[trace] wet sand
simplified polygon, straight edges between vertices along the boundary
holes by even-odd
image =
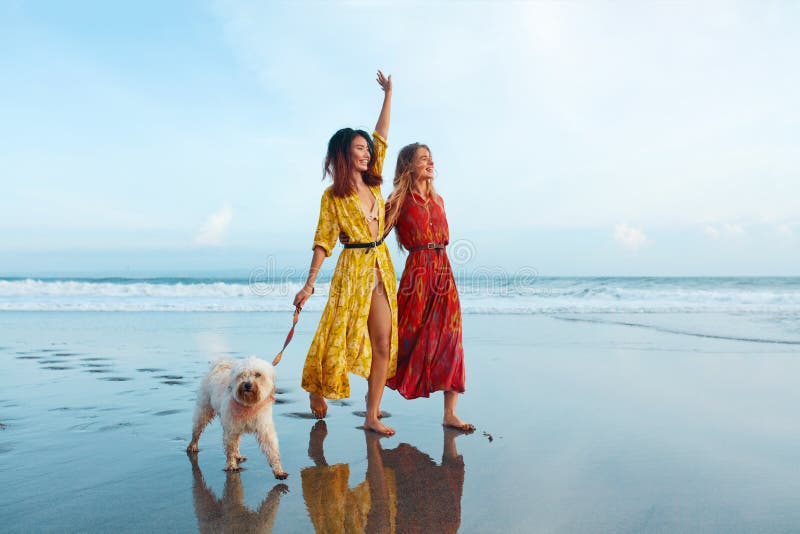
[[[351,399],[332,403],[324,425],[310,419],[306,396],[299,387],[302,363],[319,314],[304,315],[278,369],[279,392],[275,412],[284,466],[290,476],[283,482],[274,479],[252,436],[242,437],[242,451],[249,460],[240,474],[225,474],[219,422],[213,423],[202,436],[196,462],[186,455],[197,383],[214,357],[256,354],[272,359],[290,325],[291,313],[186,313],[4,312],[0,316],[0,518],[3,531],[240,531],[311,532],[346,528],[387,531],[536,532],[779,532],[795,530],[800,521],[796,497],[800,491],[799,346],[774,340],[798,340],[800,333],[775,327],[773,322],[730,316],[582,316],[574,317],[465,315],[468,390],[459,403],[459,413],[479,428],[468,436],[441,428],[441,395],[407,402],[388,389],[382,406],[398,435],[382,439],[358,429],[366,383],[353,376]]]

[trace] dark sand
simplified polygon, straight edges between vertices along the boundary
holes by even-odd
[[[800,526],[800,435],[799,345],[762,341],[800,338],[790,331],[769,331],[771,322],[731,316],[577,316],[578,320],[541,316],[464,316],[469,392],[460,400],[459,413],[479,428],[466,436],[441,428],[441,395],[409,402],[387,389],[383,409],[398,435],[382,439],[358,429],[366,385],[363,379],[352,377],[352,398],[332,403],[325,425],[309,419],[306,395],[299,387],[301,366],[319,314],[306,313],[278,369],[279,393],[275,413],[287,481],[275,481],[252,436],[242,438],[242,452],[250,458],[241,474],[225,474],[219,422],[212,424],[202,436],[196,462],[186,455],[196,388],[212,357],[257,354],[271,360],[290,326],[291,313],[183,313],[0,312],[0,528],[4,531],[245,531],[308,532],[349,528],[386,531],[539,532],[790,532]]]

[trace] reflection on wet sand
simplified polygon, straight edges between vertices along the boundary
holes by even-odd
[[[277,484],[269,491],[256,511],[251,511],[244,503],[244,491],[239,472],[228,472],[226,478],[222,499],[218,499],[215,494],[207,485],[197,461],[197,456],[190,453],[189,457],[192,463],[194,508],[198,523],[199,532],[215,533],[224,532],[252,532],[267,533],[272,531],[276,516],[281,495],[288,492],[288,487],[284,484]]]
[[[323,443],[327,432],[325,421],[318,421],[311,430],[308,453],[315,465],[301,470],[303,493],[310,518],[317,533],[360,532],[458,532],[461,518],[461,501],[464,479],[464,463],[456,448],[455,438],[463,432],[445,428],[443,451],[441,464],[437,465],[434,460],[411,445],[403,443],[394,449],[384,450],[380,443],[381,436],[365,430],[368,465],[365,480],[352,489],[348,487],[349,464],[328,465],[324,455]]]

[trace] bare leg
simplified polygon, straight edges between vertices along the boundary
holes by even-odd
[[[313,460],[316,466],[327,466],[328,464],[324,455],[324,441],[327,434],[327,428],[325,420],[319,420],[313,427],[310,433],[309,439],[308,454],[309,458]]]
[[[456,445],[455,438],[460,435],[464,434],[457,429],[446,427],[444,429],[444,435],[442,459],[443,464],[448,461],[452,461],[457,460],[459,454]]]
[[[367,469],[366,478],[370,492],[371,505],[367,517],[367,532],[392,532],[391,523],[389,480],[387,478],[383,463],[382,450],[380,441],[384,436],[373,432],[365,431],[367,454]]]
[[[391,309],[389,303],[379,271],[376,266],[376,285],[372,292],[370,312],[368,320],[368,327],[372,351],[372,359],[370,373],[368,380],[367,407],[364,427],[384,435],[391,435],[395,433],[394,429],[382,424],[380,420],[380,405],[387,378],[391,347],[392,323]]]
[[[456,415],[455,411],[459,393],[452,391],[444,391],[444,410],[443,425],[449,427],[456,428],[460,430],[470,432],[475,430],[474,425],[465,422]]]

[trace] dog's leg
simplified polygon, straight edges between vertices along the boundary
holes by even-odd
[[[271,489],[259,507],[257,513],[258,517],[257,528],[259,532],[272,532],[277,514],[281,496],[289,492],[288,485],[279,483]]]
[[[223,493],[222,500],[228,508],[228,510],[235,509],[246,509],[246,506],[244,502],[244,491],[240,473],[236,471],[227,472]]]
[[[223,444],[227,459],[227,463],[224,469],[227,471],[238,471],[240,468],[238,464],[237,456],[238,446],[240,436],[239,432],[235,434],[226,428],[223,433]]]
[[[288,474],[283,470],[280,457],[277,434],[274,425],[272,421],[266,422],[261,421],[258,426],[258,430],[256,436],[262,450],[266,456],[273,473],[276,478],[282,480],[287,478]]]
[[[242,455],[240,451],[240,435],[236,437],[235,442],[235,447],[234,454],[236,458],[238,463],[242,463],[248,460],[247,459],[247,458]]]
[[[199,402],[195,410],[192,436],[192,440],[187,448],[187,453],[197,453],[199,448],[198,443],[200,436],[205,428],[214,417],[215,413],[209,402]]]

